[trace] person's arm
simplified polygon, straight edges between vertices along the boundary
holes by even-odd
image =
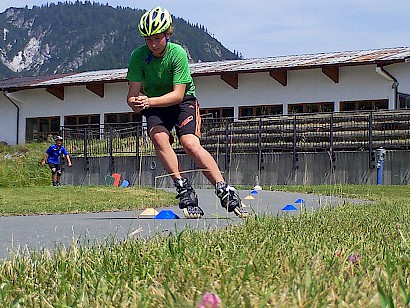
[[[70,166],[72,165],[71,160],[67,151],[63,145],[61,148],[61,152],[67,160],[68,166],[68,167],[72,167]]]
[[[141,82],[135,82],[129,81],[129,89],[127,97],[127,102],[128,104],[135,113],[139,113],[144,109],[143,106],[142,107],[138,98],[139,97],[141,96],[141,92],[142,84]]]
[[[140,85],[131,85],[131,84],[136,82],[130,82],[130,86],[130,90],[128,96],[128,103],[135,112],[139,112],[145,109],[153,107],[165,107],[179,104],[183,99],[185,94],[186,84],[177,84],[173,86],[173,91],[159,97],[148,97],[144,95],[135,95],[137,93],[139,94],[141,87],[141,82]]]
[[[44,166],[46,162],[47,158],[47,153],[44,153],[44,156],[42,161],[42,165]]]
[[[68,167],[71,167],[72,165],[72,163],[69,155],[67,155],[69,154],[65,155],[66,159],[67,159]]]

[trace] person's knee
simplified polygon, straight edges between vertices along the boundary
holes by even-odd
[[[57,172],[56,168],[51,168],[51,172],[53,175],[57,174]]]
[[[57,176],[61,176],[62,175],[62,171],[61,170],[57,170],[56,172]]]
[[[186,153],[194,153],[202,149],[199,141],[197,137],[193,135],[191,136],[185,135],[180,138],[180,142],[184,149]]]
[[[150,134],[150,137],[152,141],[156,147],[163,147],[170,146],[170,135],[166,132],[158,132]]]

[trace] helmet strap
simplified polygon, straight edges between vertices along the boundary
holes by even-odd
[[[153,54],[154,53],[150,52],[146,60],[145,60],[147,63],[149,65],[152,59],[153,55]]]
[[[166,32],[163,32],[163,33],[166,38],[166,44],[164,48],[160,53],[161,56],[166,53],[164,52],[166,51],[169,40],[170,39],[166,36]]]
[[[167,37],[165,32],[162,33],[165,35],[166,39],[166,44],[164,48],[160,53],[161,57],[164,53],[165,55],[165,52],[167,48],[168,42],[170,41],[169,37]],[[152,59],[153,55],[153,54],[151,51],[145,61],[149,65]]]
[[[167,43],[164,48],[160,53],[161,57],[164,53],[165,55],[165,52],[167,48]]]

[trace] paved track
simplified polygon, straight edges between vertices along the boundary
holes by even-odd
[[[0,217],[0,259],[9,257],[11,249],[15,251],[24,249],[35,250],[43,248],[52,249],[57,245],[67,245],[77,240],[92,243],[96,241],[103,242],[108,238],[120,239],[131,236],[136,237],[140,236],[144,237],[151,236],[157,233],[166,234],[180,230],[188,226],[197,229],[223,227],[229,224],[241,224],[242,220],[231,213],[227,213],[219,206],[219,202],[212,189],[198,189],[197,193],[199,198],[199,203],[206,215],[200,219],[185,219],[181,210],[177,207],[170,207],[165,209],[171,210],[182,219],[163,220],[145,219],[138,217],[142,211],[129,211],[60,215],[23,216],[5,217]],[[285,213],[282,209],[286,204],[294,204],[298,198],[304,199],[307,211],[318,207],[339,205],[345,202],[361,203],[361,200],[351,200],[322,196],[294,193],[260,191],[258,195],[252,194],[255,200],[245,200],[246,196],[250,195],[250,191],[239,191],[242,201],[256,213],[274,215],[281,215]],[[300,211],[286,213],[296,214]]]

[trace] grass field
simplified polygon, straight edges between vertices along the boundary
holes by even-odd
[[[45,249],[28,253],[16,252],[6,260],[0,261],[0,306],[10,307],[197,307],[206,292],[217,295],[221,301],[220,307],[410,307],[410,197],[408,186],[368,186],[337,185],[333,186],[273,186],[266,189],[328,194],[366,199],[376,201],[369,205],[348,205],[332,208],[324,208],[294,216],[252,216],[242,224],[221,229],[200,231],[189,229],[176,234],[160,235],[150,238],[109,239],[105,243],[85,246],[75,242],[67,247],[57,246],[52,252]],[[42,172],[35,155],[30,158],[31,148],[19,156],[8,149],[0,160],[0,207],[2,215],[96,211],[142,208],[175,202],[173,195],[155,192],[149,189],[102,187],[48,187],[48,171],[43,180],[34,170]],[[15,177],[5,176],[12,167],[17,172]],[[34,178],[31,182],[24,178],[29,174]],[[31,174],[20,169],[28,166]]]
[[[148,188],[137,188],[131,187],[126,189],[115,187],[82,187],[66,186],[55,188],[51,186],[50,169],[46,166],[40,166],[45,151],[51,143],[30,143],[19,146],[8,146],[0,145],[0,215],[20,215],[43,214],[71,213],[105,211],[126,210],[144,209],[151,206],[176,205],[175,195]]]
[[[158,236],[148,239],[107,240],[104,245],[59,247],[53,253],[48,250],[14,255],[0,263],[0,302],[3,306],[56,307],[196,307],[205,292],[211,292],[221,297],[221,307],[313,307],[317,306],[364,307],[407,307],[410,303],[410,204],[406,186],[388,187],[365,186],[338,186],[339,194],[377,200],[373,205],[348,205],[341,207],[323,209],[293,217],[282,216],[274,217],[259,216],[251,218],[239,226],[231,226],[221,230],[203,231],[188,230],[169,236]],[[315,187],[286,187],[287,190],[318,192],[326,192],[336,187],[319,186]],[[127,190],[91,187],[90,190],[106,190],[107,195],[128,194]],[[82,200],[88,194],[84,194],[77,200]]]
[[[392,186],[382,185],[378,186],[366,185],[323,185],[301,186],[276,186],[267,187],[264,189],[273,190],[280,190],[292,192],[296,192],[318,194],[354,198],[365,200],[375,200],[388,202],[393,201],[408,202],[410,201],[409,186]]]
[[[38,187],[10,188],[4,188],[0,189],[0,215],[6,216],[11,215],[53,214],[68,213],[95,212],[108,211],[144,209],[150,207],[156,207],[176,205],[175,194],[168,193],[162,190],[156,190],[152,188],[144,188],[130,187],[125,189],[119,187],[97,186],[80,187],[68,186],[62,186],[57,188],[50,186],[42,186]]]

